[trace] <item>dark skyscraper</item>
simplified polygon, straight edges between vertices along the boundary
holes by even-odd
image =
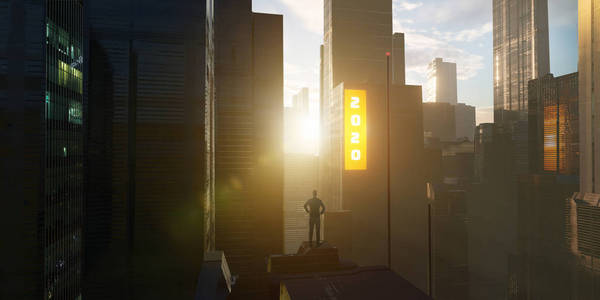
[[[232,273],[240,276],[231,297],[238,299],[252,299],[266,296],[268,292],[268,283],[265,260],[268,255],[283,253],[283,55],[283,16],[252,12],[252,0],[239,1],[227,0],[216,2],[216,88],[216,155],[215,159],[216,249],[224,251]]]
[[[404,33],[394,33],[393,37],[391,58],[392,60],[392,83],[396,85],[406,85],[405,64],[405,37]]]
[[[194,295],[204,249],[212,246],[212,154],[214,90],[213,41],[213,4],[211,0],[141,1],[89,0],[87,4],[91,38],[89,95],[91,127],[89,139],[89,194],[86,219],[86,264],[84,299],[177,299],[190,298]]]
[[[494,122],[500,122],[514,120],[515,118],[526,119],[528,107],[528,94],[527,89],[529,80],[539,78],[550,72],[548,20],[548,0],[493,0],[493,41],[494,47],[493,51],[494,85]],[[508,116],[507,111],[513,113]]]
[[[83,262],[84,170],[84,131],[85,127],[84,104],[84,50],[87,37],[84,28],[82,1],[49,1],[5,1],[0,4],[0,46],[4,54],[0,58],[0,135],[4,145],[2,155],[3,162],[0,173],[2,192],[0,217],[5,225],[1,226],[3,255],[0,261],[0,299],[81,299]]]

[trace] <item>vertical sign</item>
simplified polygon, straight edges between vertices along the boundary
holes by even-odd
[[[345,170],[367,170],[367,149],[366,104],[367,96],[365,90],[345,90],[344,97],[344,123],[345,129],[344,133],[345,153]]]

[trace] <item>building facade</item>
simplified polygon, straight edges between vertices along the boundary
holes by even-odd
[[[84,53],[87,36],[84,26],[84,3],[80,1],[49,1],[9,1],[0,5],[1,24],[0,44],[5,54],[0,60],[0,112],[2,125],[1,134],[3,141],[3,163],[1,169],[3,198],[0,215],[5,222],[2,231],[4,249],[1,262],[0,297],[10,299],[82,299],[82,273],[84,268],[83,231],[85,197],[84,172],[84,146],[86,122],[85,110],[84,67],[87,57]]]
[[[427,76],[427,82],[425,90],[426,92],[425,101],[430,102],[441,102],[456,105],[457,103],[457,78],[456,63],[444,62],[442,58],[436,58],[428,65]]]
[[[393,37],[392,46],[392,51],[391,55],[392,63],[391,62],[392,68],[392,83],[396,85],[406,85],[405,62],[405,40],[404,33],[394,33]]]
[[[472,142],[474,141],[474,137],[476,122],[476,107],[472,106],[463,103],[459,103],[455,105],[456,133],[456,139],[465,138]]]
[[[529,82],[529,154],[530,172],[535,174],[548,173],[568,175],[579,175],[579,127],[578,74],[574,73],[555,78],[551,73],[543,77]]]
[[[216,3],[216,93],[216,134],[215,138],[216,152],[215,162],[216,206],[216,249],[224,251],[232,273],[239,276],[232,297],[236,299],[248,299],[264,297],[268,291],[265,257],[271,254],[283,253],[284,240],[283,217],[284,190],[283,125],[283,19],[281,15],[260,14],[252,12],[252,0],[240,1],[220,1]]]
[[[89,139],[89,192],[86,227],[86,283],[84,297],[91,299],[121,298],[126,299],[169,298],[188,298],[194,295],[198,273],[203,262],[203,249],[214,249],[213,167],[214,78],[213,1],[145,1],[143,5],[137,2],[89,0],[87,7],[90,30],[90,79],[89,84],[91,125]]]
[[[423,124],[425,136],[432,138],[436,138],[444,142],[452,142],[456,140],[457,126],[457,122],[456,106],[448,103],[440,102],[442,103],[426,102],[423,105]]]
[[[493,0],[493,66],[494,88],[494,122],[510,121],[515,118],[526,120],[528,107],[528,94],[527,90],[529,80],[539,78],[550,72],[549,57],[548,12],[548,0]]]

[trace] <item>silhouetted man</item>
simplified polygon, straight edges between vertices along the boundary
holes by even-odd
[[[323,203],[317,196],[317,191],[314,189],[312,198],[307,200],[304,206],[305,211],[310,214],[309,225],[309,244],[312,245],[313,230],[316,226],[316,235],[317,247],[320,242],[320,215],[325,212],[325,207]]]

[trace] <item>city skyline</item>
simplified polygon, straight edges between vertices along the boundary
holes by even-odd
[[[458,101],[477,107],[477,124],[489,122],[493,122],[492,1],[466,0],[453,1],[445,0],[394,0],[393,31],[405,33],[406,53],[406,84],[425,85],[427,78],[427,65],[436,57],[443,57],[445,61],[457,63],[458,87]],[[285,15],[284,24],[284,92],[286,105],[291,105],[292,96],[304,87],[310,87],[311,113],[317,120],[319,92],[319,48],[323,40],[323,0],[311,0],[299,2],[291,0],[253,0],[253,10],[259,12],[280,13]],[[550,72],[557,76],[568,74],[577,71],[577,2],[569,0],[548,0],[550,51]],[[429,16],[436,16],[434,21]]]

